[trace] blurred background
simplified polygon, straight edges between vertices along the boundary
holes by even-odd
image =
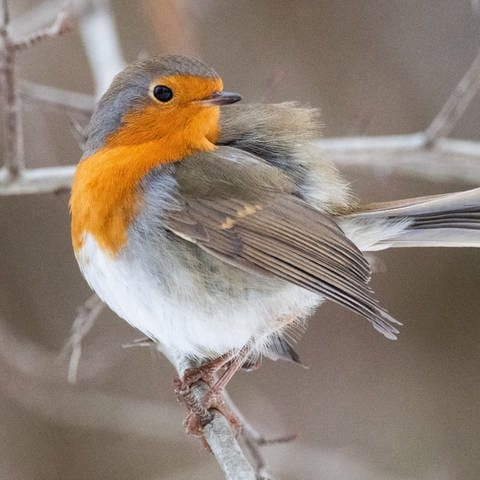
[[[376,479],[477,480],[480,472],[480,295],[480,251],[472,249],[393,250],[376,255],[385,270],[374,277],[373,286],[384,305],[405,324],[398,342],[389,342],[358,317],[332,304],[324,305],[310,321],[308,332],[296,346],[309,370],[267,361],[256,373],[239,373],[229,389],[248,419],[269,436],[299,432],[299,439],[292,444],[268,447],[265,452],[271,468],[280,479]],[[69,386],[66,381],[68,359],[57,356],[69,335],[75,311],[91,293],[76,266],[69,239],[68,193],[0,198],[0,477],[11,480],[96,479],[222,479],[216,463],[182,428],[183,409],[175,401],[172,384],[173,370],[166,360],[146,349],[121,347],[142,335],[106,309],[85,341],[77,385]],[[319,0],[145,0],[141,1],[113,0],[109,4],[126,60],[130,61],[144,54],[181,53],[197,55],[222,74],[226,89],[241,93],[246,101],[296,101],[322,109],[325,136],[380,135],[416,132],[427,126],[469,66],[479,47],[480,18],[477,2],[465,0],[346,0],[339,2]],[[94,93],[94,84],[80,34],[75,32],[43,43],[19,56],[18,65],[21,78],[79,92]],[[81,154],[64,113],[28,104],[24,108],[26,159],[29,167],[75,164]],[[356,167],[344,171],[360,201],[383,200],[464,189],[473,185],[434,182],[410,176],[392,177]],[[452,135],[480,141],[480,102],[476,98]],[[42,1],[11,0],[10,7],[19,24],[32,18],[31,9],[42,5]]]

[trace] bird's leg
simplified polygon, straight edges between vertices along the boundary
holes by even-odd
[[[226,411],[222,412],[222,405],[219,404],[205,405],[203,399],[205,394],[198,390],[191,388],[202,382],[208,387],[207,391],[214,385],[216,377],[216,373],[227,365],[235,355],[233,351],[202,364],[197,367],[191,367],[185,370],[182,378],[178,377],[174,378],[175,391],[177,399],[180,403],[184,404],[188,412],[187,416],[184,421],[187,432],[195,436],[203,437],[202,430],[203,426],[211,421],[212,415],[209,409],[214,408],[220,411],[228,418],[230,414]]]
[[[214,396],[218,394],[222,394],[227,385],[232,378],[235,373],[241,368],[252,352],[253,346],[252,342],[250,342],[245,346],[230,360],[226,369],[210,389],[207,395]]]
[[[229,354],[214,360],[198,367],[187,370],[182,380],[178,379],[176,382],[177,387],[176,391],[178,399],[188,408],[188,414],[184,423],[188,432],[196,436],[203,436],[202,431],[203,427],[211,421],[212,417],[211,409],[216,409],[225,417],[237,432],[240,427],[240,423],[236,416],[227,405],[224,398],[224,389],[235,373],[240,369],[251,352],[252,345],[248,344],[235,354]],[[199,397],[192,389],[192,386],[201,380],[208,385],[209,389],[204,395]],[[214,374],[225,366],[225,370],[213,384],[216,375]]]
[[[208,411],[212,409],[216,409],[226,418],[237,433],[240,429],[241,424],[238,418],[235,414],[229,407],[224,397],[225,389],[227,385],[237,371],[242,367],[252,350],[253,344],[249,343],[238,352],[228,363],[225,370],[215,383],[206,393],[202,401],[204,408]]]
[[[192,386],[197,382],[202,381],[211,387],[215,379],[215,373],[221,369],[233,358],[234,354],[230,352],[226,354],[202,364],[197,367],[192,367],[185,370],[182,378],[178,377],[174,377],[175,392],[177,396],[182,397],[189,392]]]

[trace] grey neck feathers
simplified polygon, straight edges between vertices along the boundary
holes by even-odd
[[[87,140],[84,149],[82,158],[89,157],[106,144],[107,137],[117,131],[122,125],[125,113],[144,107],[149,100],[148,93],[148,82],[143,78],[139,78],[137,82],[132,83],[126,88],[118,89],[117,84],[114,83],[101,99],[89,123]]]

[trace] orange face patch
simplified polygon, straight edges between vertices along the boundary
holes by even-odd
[[[221,79],[214,79],[191,76],[172,76],[155,79],[150,86],[150,92],[151,102],[144,108],[127,113],[123,118],[123,126],[116,132],[108,137],[107,146],[131,145],[153,141],[168,136],[174,139],[181,137],[182,145],[173,145],[172,150],[182,152],[188,144],[194,147],[206,139],[213,143],[217,140],[219,132],[219,119],[220,111],[219,107],[205,107],[195,102],[206,98],[216,92],[224,90]],[[163,103],[156,100],[153,96],[153,90],[156,85],[164,85],[172,89],[173,97],[170,101]]]
[[[183,105],[206,98],[215,92],[219,92],[223,90],[223,81],[219,78],[208,78],[185,75],[173,75],[175,76],[160,77],[152,81],[150,91],[152,92],[154,87],[157,85],[164,85],[172,89],[174,94],[172,99],[167,105]]]
[[[121,128],[109,136],[105,146],[79,164],[74,177],[70,204],[72,217],[72,239],[75,252],[82,248],[84,233],[90,233],[104,250],[114,255],[126,243],[128,228],[141,207],[142,198],[138,190],[139,181],[153,168],[162,164],[178,161],[197,151],[213,151],[219,132],[219,107],[198,105],[194,101],[203,99],[223,88],[221,80],[184,76],[158,78],[158,84],[168,85],[175,92],[172,101],[164,104],[152,100],[145,108],[125,114]]]

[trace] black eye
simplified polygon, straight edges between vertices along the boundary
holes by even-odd
[[[155,98],[161,102],[166,102],[170,101],[173,97],[173,93],[171,89],[169,87],[162,85],[156,85],[153,90],[153,94]]]

